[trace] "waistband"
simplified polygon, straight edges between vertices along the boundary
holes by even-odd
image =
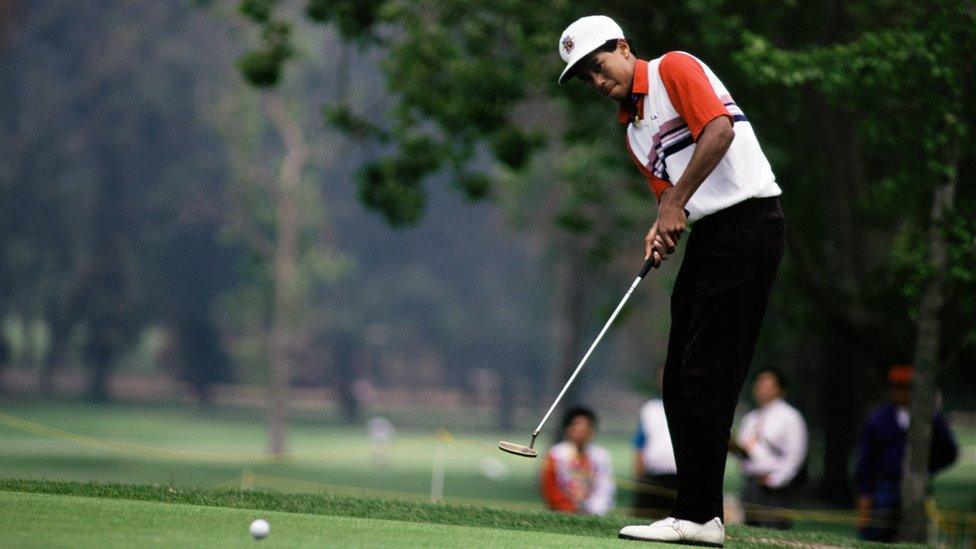
[[[736,221],[742,219],[749,219],[764,213],[782,212],[778,195],[771,197],[757,197],[748,199],[733,205],[704,217],[692,224],[692,228],[704,228]]]

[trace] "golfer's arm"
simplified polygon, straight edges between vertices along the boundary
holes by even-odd
[[[670,204],[683,209],[702,183],[715,168],[724,156],[735,137],[731,120],[726,116],[719,116],[706,124],[699,136],[690,162],[679,180],[662,195],[662,202],[666,201]]]

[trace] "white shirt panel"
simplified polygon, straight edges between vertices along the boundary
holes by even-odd
[[[706,64],[691,56],[700,64],[716,94],[726,105],[727,110],[736,118],[733,128],[736,135],[727,152],[713,171],[702,183],[686,205],[691,222],[751,198],[779,196],[782,192],[776,181],[770,165],[761,148],[752,126],[740,108],[735,104],[724,85]],[[661,151],[662,158],[657,154],[662,147],[655,147],[655,143],[667,143],[681,137],[688,130],[672,131],[668,127],[680,122],[680,116],[671,102],[659,73],[660,57],[648,63],[648,94],[643,97],[644,119],[628,124],[627,139],[635,157],[651,172],[655,172],[655,166],[662,167],[665,177],[673,185],[679,181],[690,161],[696,147],[694,143],[670,154]]]

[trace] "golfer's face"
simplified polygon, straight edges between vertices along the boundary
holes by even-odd
[[[594,55],[586,68],[580,74],[580,78],[584,80],[589,86],[602,95],[620,102],[628,97],[632,89],[633,73],[632,65],[628,61],[622,49],[618,49],[612,52],[600,52]]]
[[[566,428],[566,439],[571,442],[578,445],[586,445],[593,439],[594,433],[594,428],[592,423],[586,416],[576,416]]]

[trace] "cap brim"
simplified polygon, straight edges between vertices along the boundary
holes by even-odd
[[[568,63],[560,75],[558,82],[561,85],[573,78],[576,74],[575,70],[584,59],[591,54],[599,49],[603,43],[601,42],[588,51]]]
[[[560,85],[564,84],[570,80],[575,76],[575,69],[584,58],[580,58],[573,63],[566,66],[560,76],[558,82]]]

